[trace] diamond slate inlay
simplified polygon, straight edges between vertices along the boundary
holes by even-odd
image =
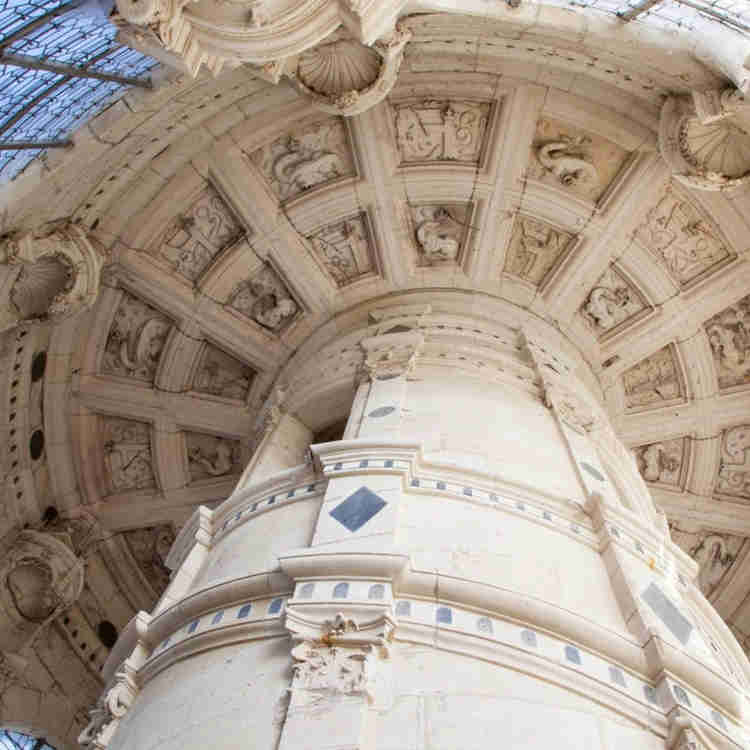
[[[350,531],[355,532],[363,526],[373,517],[385,507],[387,503],[380,497],[364,485],[356,491],[338,505],[329,514]]]
[[[671,600],[656,584],[651,582],[641,595],[667,627],[684,646],[690,638],[693,627],[692,623],[688,620]]]

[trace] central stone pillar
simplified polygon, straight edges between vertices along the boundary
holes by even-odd
[[[546,323],[506,303],[486,301],[467,306],[463,296],[446,293],[423,303],[358,309],[320,328],[284,367],[260,422],[256,452],[233,495],[215,510],[201,509],[182,531],[167,560],[176,573],[154,614],[142,613],[122,635],[104,672],[116,697],[127,687],[127,700],[103,700],[83,741],[94,748],[181,750],[196,748],[286,750],[424,750],[484,749],[490,742],[514,749],[738,748],[747,746],[746,701],[750,672],[746,657],[696,586],[696,565],[671,542],[664,517],[656,510],[632,457],[616,437],[602,408],[596,379],[572,344]],[[346,416],[343,439],[308,445],[314,433]]]

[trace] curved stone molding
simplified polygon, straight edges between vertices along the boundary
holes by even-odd
[[[93,305],[97,297],[103,257],[80,228],[70,224],[60,224],[52,227],[10,236],[0,243],[0,262],[21,267],[10,289],[9,298],[0,304],[0,332],[16,327],[20,322],[59,321]]]
[[[735,90],[727,90],[723,92],[694,92],[692,98],[685,96],[673,96],[668,98],[662,107],[659,130],[659,142],[661,153],[678,180],[693,188],[712,191],[738,188],[750,183],[750,134],[745,123],[738,119],[738,115],[747,113],[749,108],[743,96]]]
[[[18,652],[33,639],[37,632],[75,602],[83,589],[84,579],[83,563],[63,538],[30,530],[20,532],[5,554],[0,569],[0,642],[4,651]]]

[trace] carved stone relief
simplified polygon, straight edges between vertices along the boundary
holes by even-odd
[[[720,190],[740,187],[750,182],[750,109],[742,94],[733,88],[721,91],[694,92],[692,96],[671,96],[664,102],[661,113],[659,133],[659,144],[662,155],[678,180],[692,187],[703,190]]]
[[[712,317],[704,324],[711,346],[718,376],[719,389],[750,385],[750,294],[720,313]]]
[[[438,100],[416,100],[396,103],[392,106],[396,132],[397,144],[402,166],[445,161],[469,164],[478,164],[483,155],[491,110],[490,102],[442,99]]]
[[[255,376],[253,369],[209,343],[206,343],[202,351],[193,377],[192,388],[196,391],[230,399],[245,401]]]
[[[742,424],[723,431],[721,438],[721,445],[720,466],[715,490],[717,494],[725,495],[731,498],[739,498],[750,501],[750,424]]]
[[[160,357],[172,324],[166,316],[149,305],[130,294],[125,292],[114,318],[107,340],[102,360],[102,373],[130,377],[149,382],[154,381]]]
[[[678,438],[640,446],[634,449],[636,459],[640,473],[647,482],[663,485],[669,488],[679,489],[684,486],[685,472],[687,465],[689,442],[689,438]]]
[[[662,262],[678,284],[683,287],[711,273],[734,257],[715,226],[670,184],[657,204],[652,208],[636,231],[635,238]]]
[[[409,207],[414,229],[414,237],[420,265],[433,265],[445,263],[461,263],[465,243],[471,216],[471,204],[452,204],[450,205],[414,205]]]
[[[90,721],[78,738],[79,745],[86,750],[106,750],[110,743],[120,722],[132,705],[139,692],[137,684],[126,668],[116,674],[112,681],[102,693],[95,706],[89,713]]]
[[[229,306],[272,332],[277,333],[287,326],[300,312],[300,308],[275,270],[269,265],[265,265],[250,278],[237,286],[229,297]]]
[[[704,595],[709,596],[715,589],[725,574],[731,567],[745,541],[743,537],[700,529],[695,530],[684,528],[677,522],[670,522],[670,531],[672,539],[700,565],[698,584]]]
[[[535,285],[540,285],[548,273],[569,248],[573,239],[573,235],[538,220],[518,215],[515,220],[505,260],[505,272],[521,278]]]
[[[139,568],[154,590],[160,595],[166,588],[169,582],[170,572],[164,563],[175,540],[175,534],[171,525],[166,524],[161,526],[142,528],[124,532],[123,537]]]
[[[613,181],[628,158],[628,152],[608,140],[557,120],[542,118],[538,121],[530,160],[529,177],[557,187],[561,187],[586,200],[597,201]]]
[[[301,691],[321,691],[344,694],[361,694],[365,692],[368,680],[367,659],[369,650],[331,647],[322,643],[304,641],[292,649],[292,655],[295,660],[292,692]]]
[[[684,381],[672,346],[668,345],[643,360],[626,371],[622,376],[624,385],[626,406],[630,408],[655,407],[671,404],[684,399],[685,395]]]
[[[648,309],[648,305],[638,291],[614,266],[610,266],[589,293],[581,309],[583,316],[591,326],[598,336],[602,337],[623,327],[641,313]]]
[[[285,201],[313,188],[344,177],[355,176],[356,170],[347,128],[342,118],[329,118],[313,124],[302,126],[279,137],[250,155],[250,159],[261,171],[274,193],[281,201]]]
[[[108,495],[129,490],[150,488],[156,486],[150,443],[150,427],[148,423],[115,417],[100,417],[100,434],[104,449],[105,472],[108,480]]]
[[[80,228],[69,224],[55,224],[48,228],[22,234],[11,234],[0,241],[0,261],[20,268],[11,288],[8,301],[0,306],[0,332],[13,327],[23,321],[31,321],[60,319],[89,307],[95,302],[98,293],[100,272],[103,256]]]
[[[241,473],[242,469],[241,454],[241,447],[239,441],[220,438],[206,434],[190,432],[185,434],[191,481],[213,477],[217,477],[233,473]]]
[[[243,228],[225,202],[213,187],[208,185],[186,211],[174,219],[160,241],[160,251],[162,255],[178,273],[191,281],[196,281],[219,253],[238,240],[243,233]]]
[[[338,287],[342,287],[364,278],[370,277],[378,273],[372,237],[366,215],[359,215],[325,226],[308,237],[315,258],[318,262],[333,279]]]

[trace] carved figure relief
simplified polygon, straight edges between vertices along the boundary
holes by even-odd
[[[687,464],[688,438],[678,438],[640,446],[634,449],[636,459],[640,473],[647,482],[656,483],[675,488],[681,488],[684,484],[684,470]]]
[[[417,248],[421,265],[432,265],[449,262],[460,263],[462,251],[468,231],[472,207],[468,204],[452,205],[425,205],[409,206],[413,223]]]
[[[153,383],[157,371],[159,360],[172,324],[168,318],[154,308],[130,294],[125,292],[114,318],[107,340],[102,360],[102,373],[130,377]]]
[[[369,676],[367,667],[368,651],[364,649],[339,648],[312,641],[304,641],[292,649],[291,656],[295,659],[292,692],[296,699],[300,697],[297,691],[325,691],[331,693],[352,694],[365,693]]]
[[[721,439],[721,447],[720,466],[715,491],[720,494],[735,498],[750,500],[750,424],[742,424],[723,431]]]
[[[346,126],[342,118],[330,118],[313,124],[307,125],[281,136],[269,144],[252,153],[249,158],[261,171],[275,194],[283,202],[313,188],[343,177],[355,176],[356,171]]]
[[[706,332],[709,338],[718,375],[719,388],[723,389],[750,384],[750,294],[728,308],[714,316],[705,323]]]
[[[53,224],[47,228],[21,234],[12,234],[0,241],[0,261],[20,268],[11,287],[8,301],[0,306],[0,332],[9,329],[21,322],[63,318],[91,306],[98,295],[99,275],[103,257],[80,228],[70,224]]]
[[[393,111],[398,149],[402,165],[449,161],[470,164],[478,164],[483,154],[491,110],[491,103],[443,99],[433,100],[398,102],[393,105]]]
[[[315,258],[333,279],[339,288],[377,273],[372,238],[365,213],[328,225],[308,237]]]
[[[201,353],[193,378],[192,388],[196,391],[235,400],[245,401],[255,375],[254,371],[247,365],[225,353],[210,343],[206,343]]]
[[[135,679],[125,670],[117,673],[100,697],[95,706],[89,713],[90,721],[78,738],[79,745],[87,750],[105,750],[109,745],[120,722],[132,705],[139,691]]]
[[[100,417],[100,433],[104,448],[105,472],[108,478],[109,494],[138,489],[154,487],[156,483],[153,467],[150,443],[150,427],[148,423],[115,417]]]
[[[685,395],[684,382],[672,346],[668,345],[643,360],[626,371],[622,376],[624,385],[626,406],[630,408],[655,407],[670,404],[684,399]]]
[[[210,435],[199,433],[189,432],[185,435],[187,448],[190,475],[192,481],[235,473],[240,473],[242,469],[241,460],[241,447],[238,441],[220,438]]]
[[[532,146],[532,157],[530,163],[529,176],[533,179],[568,190],[579,197],[591,201],[597,201],[613,181],[628,157],[628,152],[610,141],[562,122],[542,117],[538,122],[535,136]]]
[[[160,595],[166,589],[170,578],[170,572],[165,563],[170,550],[175,540],[174,528],[169,523],[161,526],[142,528],[123,532],[123,537],[140,570],[156,592]]]
[[[283,281],[270,265],[265,265],[249,279],[237,286],[229,298],[229,306],[256,322],[263,327],[275,333],[280,332],[300,312],[300,308],[291,295]]]
[[[178,273],[191,281],[196,281],[221,251],[236,242],[243,233],[243,228],[225,202],[213,187],[209,185],[201,193],[185,213],[179,216],[173,221],[161,240],[161,253]]]
[[[683,197],[670,184],[655,207],[650,210],[636,231],[635,238],[662,262],[678,284],[683,287],[704,277],[731,260],[734,256],[711,221]]]
[[[603,336],[618,329],[644,311],[648,309],[648,305],[636,289],[611,265],[589,293],[582,307],[583,316],[599,336]]]
[[[547,223],[519,215],[515,220],[505,262],[505,271],[538,286],[568,249],[573,239],[573,235],[555,228]]]

